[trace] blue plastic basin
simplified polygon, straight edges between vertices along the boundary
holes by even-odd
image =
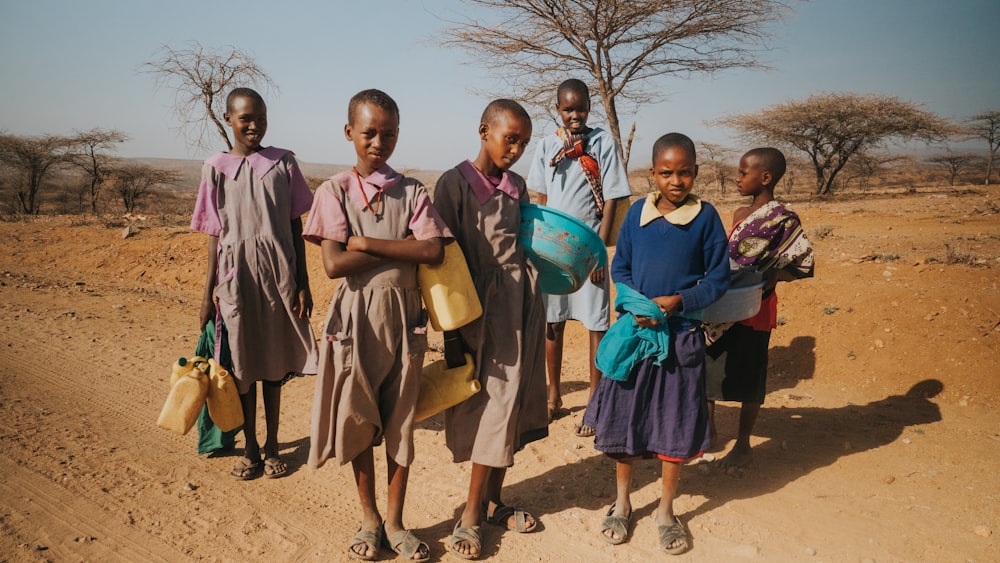
[[[596,232],[580,220],[550,207],[527,203],[520,205],[521,217],[519,239],[528,257],[538,270],[539,288],[547,294],[569,294],[579,289],[595,269],[607,265],[607,252],[602,240]]]

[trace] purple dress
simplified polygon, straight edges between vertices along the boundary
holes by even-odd
[[[456,463],[468,460],[493,468],[512,466],[514,453],[530,442],[548,436],[544,342],[545,312],[542,296],[537,287],[537,273],[525,257],[523,248],[517,237],[520,226],[520,202],[528,199],[523,179],[509,171],[494,185],[467,161],[443,174],[435,185],[434,204],[462,247],[483,309],[482,317],[459,329],[464,341],[471,349],[482,390],[466,401],[446,411],[446,441]]]
[[[343,466],[383,437],[388,456],[406,468],[414,459],[413,420],[419,387],[419,375],[426,347],[426,315],[417,283],[417,264],[390,261],[372,269],[343,278],[337,286],[326,321],[320,353],[320,369],[315,388],[308,466],[317,468],[333,457]],[[364,190],[353,171],[338,174],[318,187],[315,202],[302,234],[307,241],[320,244],[323,239],[344,243],[353,235],[399,240],[412,234],[418,240],[452,237],[432,205],[423,185],[385,166],[364,179]]]
[[[241,394],[246,394],[255,381],[281,381],[288,373],[315,374],[317,367],[317,346],[308,318],[300,318],[291,308],[297,303],[296,260],[291,222],[307,211],[312,203],[312,196],[291,151],[268,146],[246,157],[219,152],[205,161],[191,228],[219,238],[215,294],[217,318],[227,328],[234,375]],[[217,341],[215,353],[219,352],[221,342]]]

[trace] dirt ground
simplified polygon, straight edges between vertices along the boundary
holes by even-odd
[[[758,423],[753,463],[742,473],[726,473],[710,462],[683,468],[677,510],[691,531],[693,548],[678,561],[997,561],[1000,530],[1000,291],[1000,190],[963,190],[795,203],[817,250],[817,277],[779,287],[781,326],[773,333],[768,397]],[[91,219],[44,217],[0,226],[0,561],[341,561],[360,517],[350,468],[330,464],[318,471],[306,467],[313,379],[296,379],[284,387],[280,441],[292,474],[278,480],[235,481],[227,474],[241,452],[198,457],[195,432],[179,437],[154,425],[167,392],[170,363],[194,351],[205,264],[205,237],[188,231],[184,219],[131,218],[132,237]],[[598,527],[614,495],[613,465],[573,432],[586,400],[586,336],[579,324],[570,322],[564,376],[565,402],[573,413],[552,423],[549,437],[522,450],[508,474],[507,501],[531,510],[543,525],[540,532],[524,535],[484,527],[484,556],[497,561],[639,561],[671,559],[658,551],[652,515],[659,494],[658,465],[640,462],[635,475],[633,537],[616,548],[601,541]],[[464,499],[470,466],[450,462],[440,415],[420,424],[404,520],[431,546],[433,559],[448,559],[443,543]],[[309,255],[317,331],[333,291],[314,247]],[[731,446],[736,429],[737,405],[720,404],[718,458]],[[727,220],[737,202],[718,204]],[[384,476],[384,455],[379,451],[376,465]],[[383,548],[380,560],[396,557]]]

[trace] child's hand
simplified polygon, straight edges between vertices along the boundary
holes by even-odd
[[[346,251],[352,251],[367,252],[368,245],[366,237],[362,236],[350,236],[347,242]]]
[[[596,285],[600,285],[604,281],[606,274],[607,266],[604,266],[597,268],[591,273],[590,278],[591,282]]]
[[[644,328],[649,328],[654,327],[658,325],[658,321],[654,318],[642,316],[635,316],[635,321],[638,326]]]
[[[210,296],[203,299],[200,310],[199,317],[201,331],[204,329],[208,322],[214,320],[216,315],[216,311],[215,304],[212,298]]]
[[[669,317],[672,313],[681,309],[683,305],[682,298],[678,293],[674,295],[657,297],[652,299],[659,307],[661,311]]]
[[[292,304],[292,311],[296,313],[299,318],[307,318],[311,317],[313,307],[313,303],[310,290],[307,288],[302,288],[297,291],[297,302]]]

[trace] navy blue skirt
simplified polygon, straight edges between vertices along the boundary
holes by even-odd
[[[671,334],[671,348],[668,359],[658,366],[651,359],[645,359],[633,369],[627,381],[617,381],[606,378],[601,379],[587,407],[583,422],[595,429],[595,449],[616,458],[636,456],[649,457],[657,456],[673,461],[682,461],[695,457],[706,449],[710,443],[705,380],[705,342],[701,328]]]

